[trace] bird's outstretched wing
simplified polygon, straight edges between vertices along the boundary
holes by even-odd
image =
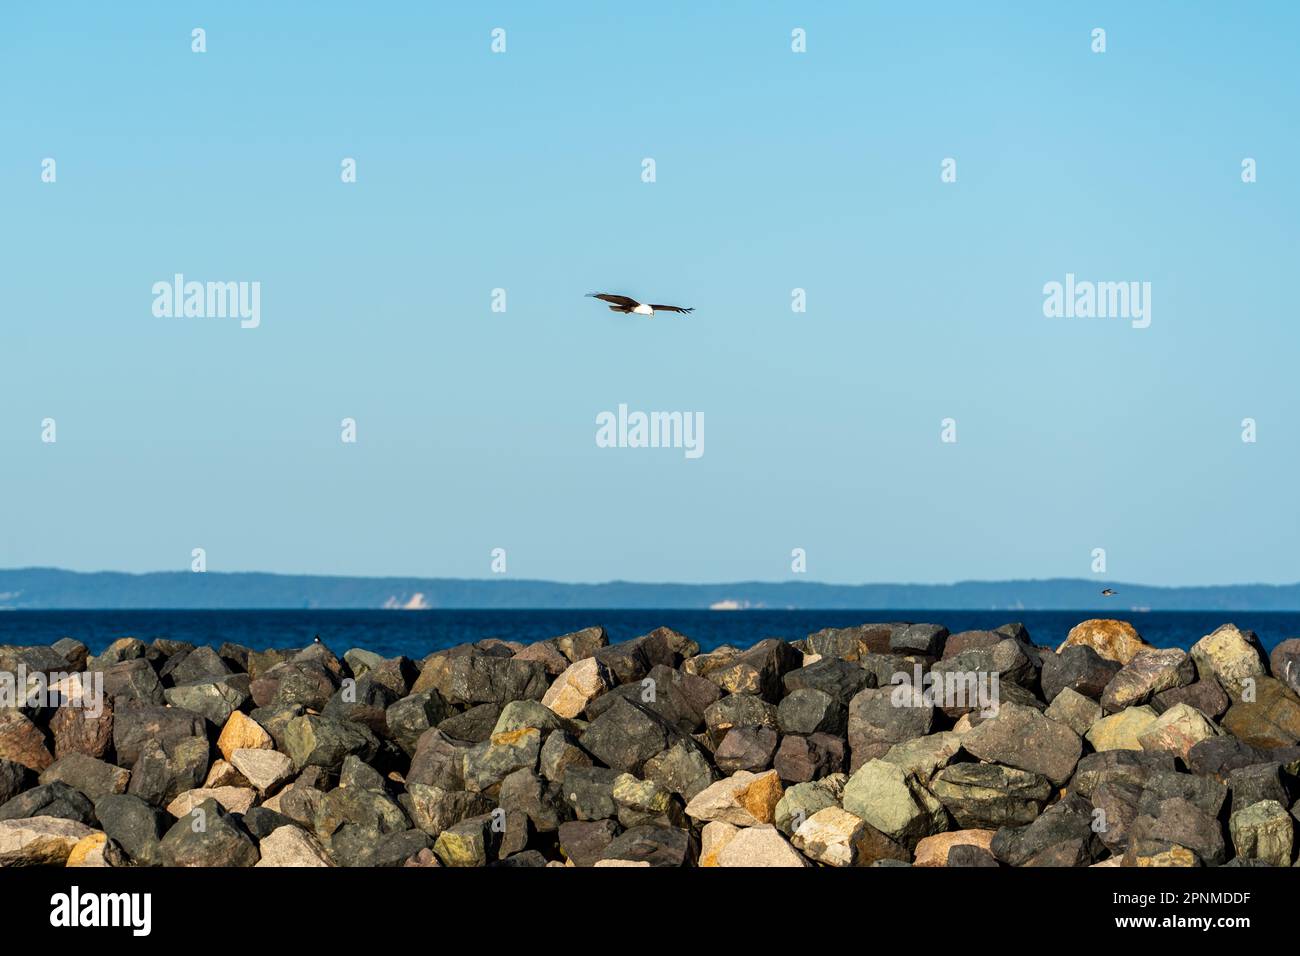
[[[688,314],[694,311],[694,307],[684,308],[670,305],[650,304],[650,308],[656,311],[675,312],[675,313]]]
[[[594,297],[601,300],[618,305],[631,308],[641,304],[629,297],[615,294],[597,293],[590,293],[587,297]]]

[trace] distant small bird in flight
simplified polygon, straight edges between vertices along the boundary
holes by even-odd
[[[613,311],[628,314],[635,314],[651,316],[655,311],[670,312],[686,314],[693,312],[694,308],[684,308],[671,305],[655,304],[643,304],[629,297],[615,294],[597,293],[590,293],[587,297],[594,297],[612,304],[608,307]]]
[[[1112,596],[1116,594],[1116,592],[1110,588],[1106,588],[1101,592],[1102,596]]]

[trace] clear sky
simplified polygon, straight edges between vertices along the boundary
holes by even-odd
[[[209,570],[483,577],[501,546],[511,575],[571,581],[791,579],[791,548],[807,549],[807,579],[848,582],[1089,576],[1093,548],[1106,548],[1108,578],[1161,585],[1300,580],[1300,402],[1296,283],[1300,227],[1300,9],[1291,3],[929,3],[416,3],[6,4],[0,20],[0,565],[139,571],[189,568],[192,548],[205,547]],[[1044,285],[1070,274],[1086,280],[1151,282],[1151,323],[1043,316]],[[151,287],[181,272],[192,281],[260,281],[260,327],[228,319],[155,317]],[[596,447],[596,415],[618,407],[703,413],[706,451]],[[597,290],[697,308],[692,316],[621,317],[583,295]],[[357,443],[340,441],[342,418],[357,420]],[[357,160],[357,183],[340,181],[344,157]],[[792,29],[806,29],[807,53],[791,52]],[[206,30],[206,54],[190,51],[194,27]],[[956,159],[957,182],[941,183],[941,162]],[[942,419],[956,419],[956,443],[941,442]],[[792,289],[806,289],[807,312],[791,311]],[[1256,159],[1258,182],[1241,182],[1245,157]],[[1241,441],[1245,417],[1257,420],[1257,442]],[[1106,52],[1093,53],[1093,28],[1106,29]],[[506,312],[491,311],[494,288],[506,289]],[[43,159],[56,160],[56,182],[42,182]]]

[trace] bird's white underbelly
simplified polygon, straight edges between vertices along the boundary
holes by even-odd
[[[644,315],[653,315],[653,309],[647,304],[639,304],[631,311],[634,313]]]

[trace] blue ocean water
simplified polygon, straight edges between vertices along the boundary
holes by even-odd
[[[135,610],[15,611],[0,613],[0,644],[47,644],[67,636],[78,639],[97,652],[114,640],[128,635],[148,641],[160,637],[214,646],[230,641],[256,649],[303,646],[318,635],[337,654],[358,646],[385,655],[419,659],[437,649],[491,637],[528,643],[594,625],[604,625],[613,642],[628,639],[665,625],[694,638],[705,651],[725,643],[745,647],[768,636],[795,640],[823,628],[883,621],[939,622],[953,632],[989,628],[1016,621],[1025,624],[1036,644],[1054,646],[1064,639],[1072,626],[1097,614],[1079,611],[895,610],[759,610],[734,612],[701,610],[554,610],[440,610],[418,611],[358,610]],[[1129,620],[1149,643],[1161,647],[1187,647],[1222,624],[1230,622],[1256,632],[1267,650],[1287,637],[1300,636],[1300,612],[1117,612],[1112,616]]]

